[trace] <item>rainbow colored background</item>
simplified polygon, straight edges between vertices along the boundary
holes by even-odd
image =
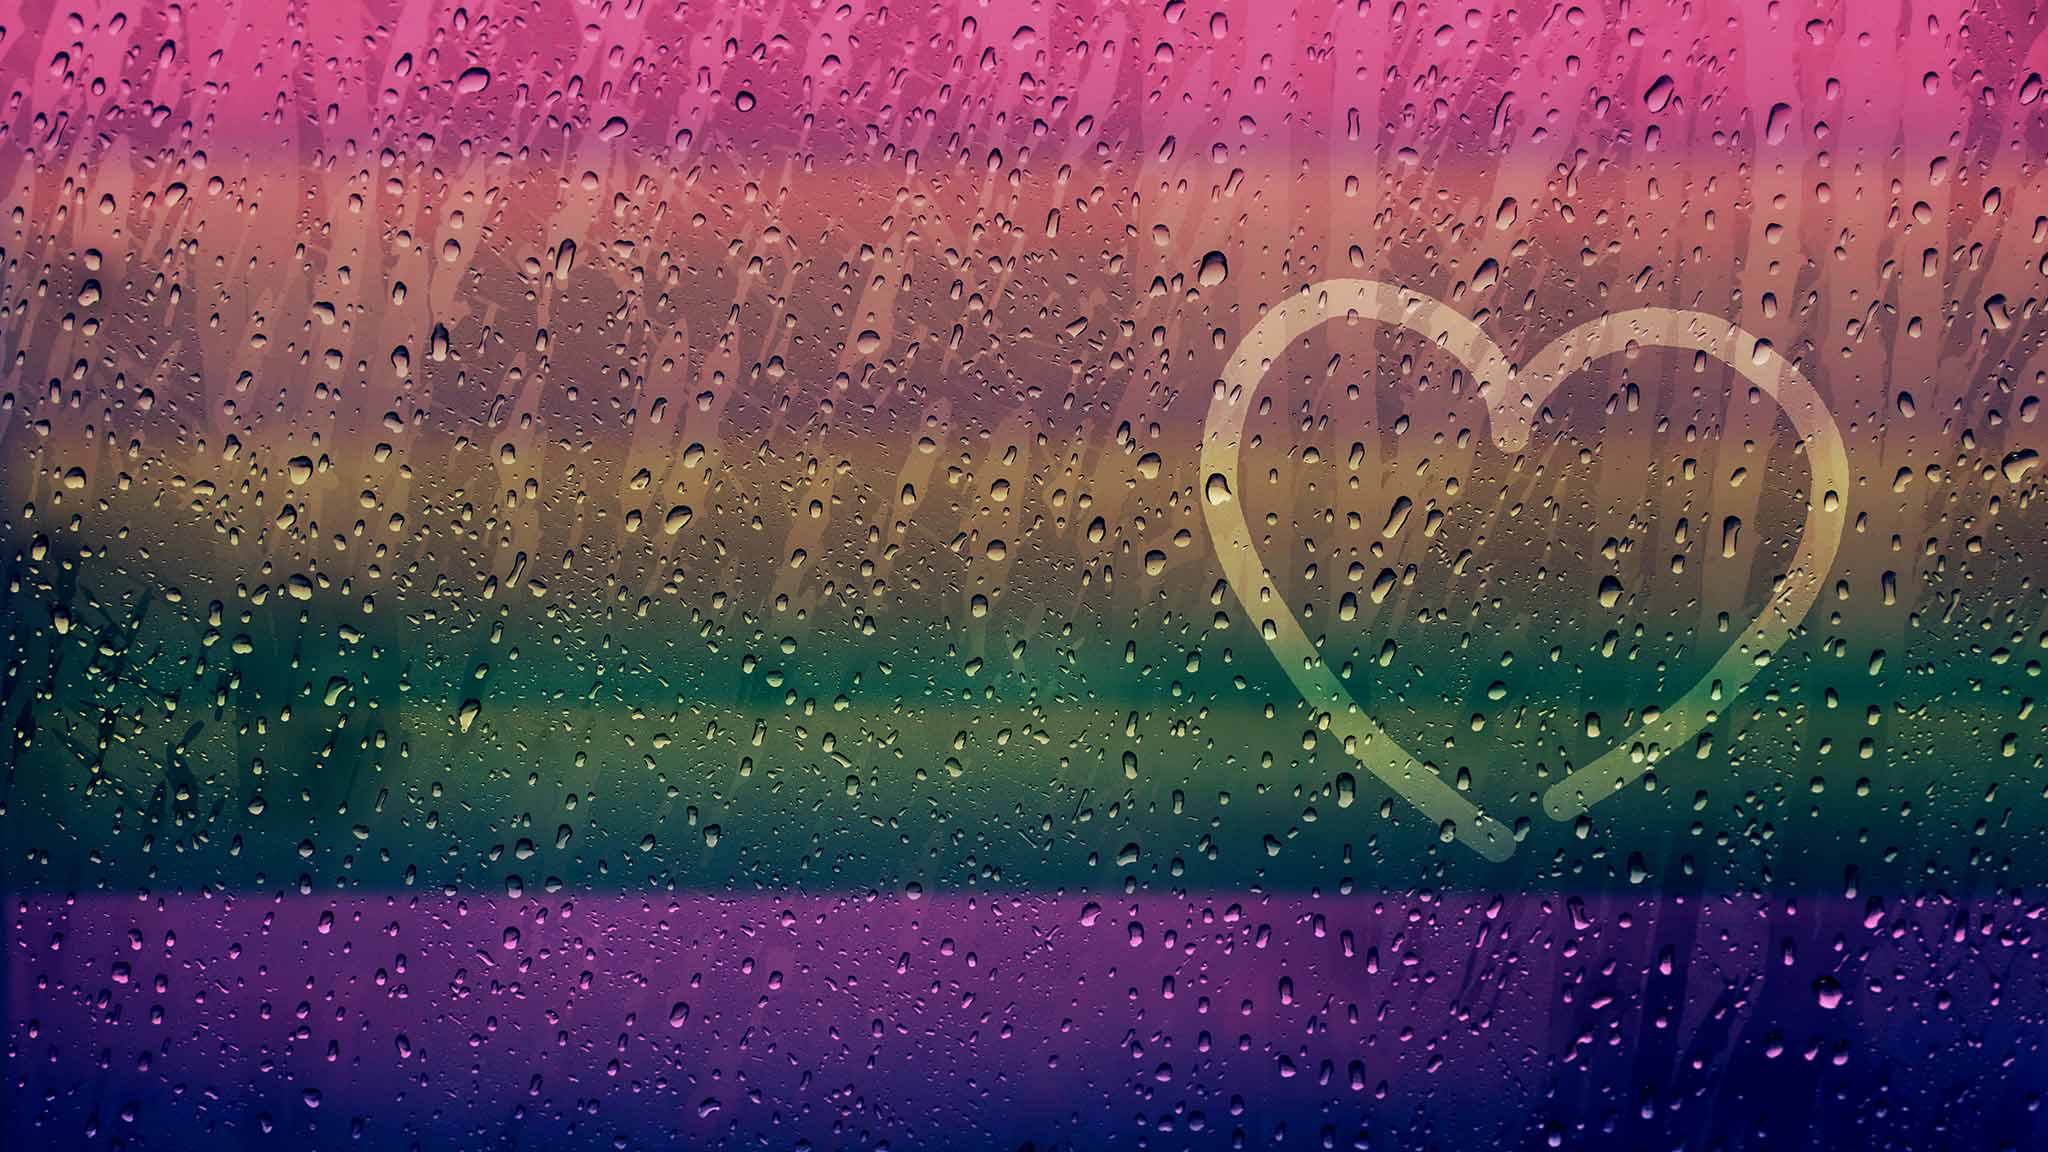
[[[2048,273],[2048,111],[2031,8],[1888,2],[1226,5],[346,3],[0,5],[0,620],[7,1145],[1017,1147],[2029,1147],[2041,1141],[2045,772],[2041,288]],[[1845,535],[1816,607],[1716,722],[1581,820],[1553,822],[1538,797],[1698,679],[1787,574],[1811,471],[1790,423],[1725,365],[1651,349],[1586,366],[1549,403],[1525,452],[1497,449],[1469,366],[1417,333],[1331,323],[1271,365],[1234,491],[1267,565],[1361,709],[1516,834],[1513,858],[1490,863],[1405,806],[1325,729],[1226,585],[1204,515],[1203,419],[1232,349],[1275,304],[1339,276],[1383,279],[1449,302],[1520,361],[1586,320],[1636,307],[1692,308],[1742,325],[1813,380],[1848,448]]]

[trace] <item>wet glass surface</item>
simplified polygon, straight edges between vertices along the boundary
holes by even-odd
[[[2042,285],[2048,282],[2048,119],[2038,15],[2025,5],[1832,3],[845,4],[335,3],[0,5],[0,985],[7,1148],[2027,1148],[2044,1141],[2048,818]]]

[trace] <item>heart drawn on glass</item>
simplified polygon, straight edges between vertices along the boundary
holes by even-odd
[[[1361,709],[1320,655],[1262,563],[1240,500],[1239,463],[1246,420],[1271,365],[1292,342],[1331,320],[1370,321],[1407,328],[1458,358],[1478,385],[1496,444],[1509,453],[1525,448],[1545,400],[1572,374],[1614,353],[1655,348],[1685,349],[1717,358],[1776,401],[1798,433],[1811,473],[1805,522],[1795,555],[1757,616],[1698,681],[1599,757],[1558,779],[1544,794],[1544,808],[1555,820],[1571,820],[1641,777],[1656,760],[1648,748],[1674,749],[1717,720],[1722,708],[1744,689],[1812,607],[1835,559],[1844,528],[1848,467],[1842,435],[1829,409],[1801,371],[1768,344],[1730,322],[1697,311],[1639,308],[1594,319],[1551,341],[1528,363],[1516,367],[1476,324],[1439,299],[1375,280],[1339,279],[1319,282],[1273,307],[1235,348],[1205,418],[1202,454],[1206,520],[1229,586],[1298,690],[1360,765],[1437,823],[1445,839],[1459,839],[1490,860],[1506,860],[1516,849],[1512,831],[1406,749]]]

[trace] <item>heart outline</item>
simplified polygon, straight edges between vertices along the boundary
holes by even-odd
[[[1731,322],[1695,311],[1647,307],[1599,317],[1550,341],[1519,369],[1478,325],[1440,299],[1381,281],[1339,279],[1317,282],[1271,308],[1243,337],[1227,362],[1203,421],[1204,510],[1213,546],[1238,605],[1275,636],[1267,645],[1297,688],[1358,763],[1438,824],[1441,831],[1497,863],[1515,852],[1515,836],[1400,744],[1364,711],[1322,660],[1260,559],[1239,498],[1238,476],[1245,421],[1272,365],[1291,343],[1331,320],[1374,321],[1411,330],[1457,357],[1477,382],[1495,441],[1505,452],[1525,449],[1542,404],[1569,376],[1612,354],[1662,347],[1705,353],[1725,363],[1778,403],[1798,433],[1811,472],[1805,521],[1793,559],[1768,601],[1715,663],[1653,721],[1643,722],[1606,752],[1549,786],[1543,808],[1554,820],[1571,820],[1641,777],[1655,762],[1645,744],[1674,748],[1716,721],[1722,704],[1740,694],[1811,609],[1834,563],[1846,522],[1847,454],[1835,417],[1802,372],[1767,343]]]

